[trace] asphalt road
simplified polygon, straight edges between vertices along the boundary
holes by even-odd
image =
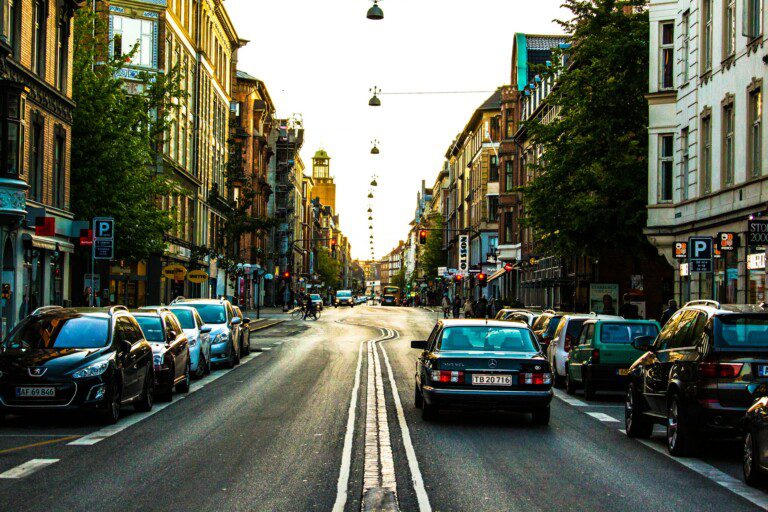
[[[287,322],[255,334],[252,342],[262,349],[231,371],[220,370],[193,385],[192,392],[143,415],[128,411],[115,427],[103,428],[76,416],[12,416],[0,428],[0,511],[116,510],[359,511],[363,502],[396,501],[400,510],[471,511],[530,510],[639,511],[721,511],[762,510],[768,506],[768,493],[746,487],[740,479],[738,443],[715,444],[702,458],[674,459],[666,455],[660,433],[646,443],[627,439],[621,431],[623,412],[621,395],[599,395],[594,402],[557,393],[549,427],[534,427],[525,415],[448,413],[427,424],[413,406],[413,373],[416,354],[409,347],[410,339],[423,339],[434,324],[435,315],[424,310],[359,306],[353,309],[326,310],[318,322]]]

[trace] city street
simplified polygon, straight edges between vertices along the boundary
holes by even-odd
[[[667,455],[660,431],[649,441],[629,440],[623,433],[623,395],[600,395],[592,402],[557,391],[549,427],[535,427],[525,415],[442,413],[437,422],[425,423],[413,404],[416,351],[409,349],[410,339],[425,339],[434,324],[436,314],[423,309],[358,306],[353,309],[325,309],[319,322],[288,321],[253,335],[253,345],[263,350],[247,356],[232,370],[219,370],[193,384],[189,395],[175,395],[172,403],[158,404],[150,413],[125,412],[117,425],[103,428],[77,416],[10,416],[0,428],[0,501],[3,510],[228,510],[249,511],[360,510],[363,496],[389,498],[395,491],[400,510],[510,510],[723,511],[760,510],[768,506],[768,493],[746,487],[740,475],[740,443],[734,442],[712,444],[703,458],[673,459]]]

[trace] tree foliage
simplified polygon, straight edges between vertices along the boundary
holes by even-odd
[[[556,51],[551,69],[542,70],[544,80],[555,79],[557,84],[545,101],[559,114],[552,119],[531,119],[525,126],[534,142],[542,147],[543,157],[531,166],[535,177],[524,190],[527,222],[541,238],[546,249],[562,256],[597,255],[604,248],[622,248],[632,252],[643,241],[642,230],[646,221],[647,177],[647,138],[648,108],[644,96],[647,91],[649,22],[644,0],[565,0],[564,4],[573,14],[573,20],[560,23],[569,36],[572,48]],[[567,57],[565,67],[560,63],[563,56]]]
[[[443,250],[442,231],[444,222],[442,215],[438,212],[433,212],[427,216],[425,226],[428,230],[427,240],[425,245],[421,246],[418,264],[423,276],[430,280],[434,280],[437,276],[437,268],[441,266],[445,266],[447,262],[447,253]]]
[[[316,272],[328,288],[332,289],[336,289],[341,285],[340,274],[340,263],[333,257],[327,248],[322,247],[318,249],[317,254]]]
[[[405,269],[406,268],[402,267],[392,276],[390,284],[399,288],[404,291],[408,282]]]
[[[165,117],[156,113],[170,113],[175,99],[182,97],[178,70],[165,74],[140,76],[141,85],[129,93],[123,80],[117,74],[134,52],[117,60],[109,57],[109,37],[107,25],[87,6],[76,12],[74,25],[73,98],[76,103],[72,128],[72,194],[71,207],[77,218],[84,219],[105,215],[114,217],[116,222],[116,257],[131,261],[140,260],[164,250],[163,234],[174,226],[173,211],[162,210],[156,198],[169,193],[173,188],[168,181],[156,173],[158,143],[167,125]]]

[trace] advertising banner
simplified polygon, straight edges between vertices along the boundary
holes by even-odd
[[[619,299],[619,284],[606,284],[594,283],[590,285],[590,311],[600,314],[613,315],[617,314]]]

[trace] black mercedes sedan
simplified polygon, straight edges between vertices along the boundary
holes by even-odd
[[[411,341],[411,348],[423,350],[417,362],[415,393],[415,406],[422,409],[422,417],[426,420],[434,419],[440,409],[480,409],[531,412],[535,424],[544,425],[549,423],[552,393],[552,373],[533,333],[526,324],[513,322],[486,320],[445,319],[439,321],[426,341]]]
[[[153,404],[153,369],[152,350],[137,323],[125,307],[117,306],[110,308],[93,308],[77,309],[54,307],[42,308],[20,322],[10,333],[0,347],[0,417],[10,412],[18,414],[34,410],[84,410],[96,413],[105,423],[112,424],[119,420],[121,405],[132,404],[138,411],[149,411]]]

